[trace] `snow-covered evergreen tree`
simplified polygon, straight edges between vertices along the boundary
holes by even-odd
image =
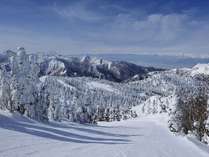
[[[202,86],[190,86],[190,87],[178,89],[177,94],[177,103],[174,110],[171,114],[172,114],[170,122],[170,129],[173,131],[186,133],[184,134],[192,133],[201,141],[202,141],[204,136],[208,133],[208,131],[206,127],[208,116],[208,99],[207,90]]]

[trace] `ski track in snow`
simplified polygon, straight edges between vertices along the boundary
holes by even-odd
[[[164,115],[144,117],[136,119],[118,122],[102,122],[97,126],[87,125],[83,125],[67,122],[59,124],[55,122],[47,124],[43,124],[15,116],[15,118],[8,113],[4,112],[0,112],[0,157],[44,157],[48,156],[53,157],[93,157],[91,156],[100,157],[162,157],[209,157],[209,147],[198,142],[198,141],[189,139],[185,137],[175,135],[170,132],[164,122],[166,121]]]

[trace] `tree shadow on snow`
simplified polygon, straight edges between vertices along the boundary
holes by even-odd
[[[23,119],[23,121],[16,120],[12,118],[2,115],[0,115],[0,127],[6,129],[19,132],[28,134],[44,138],[61,141],[68,142],[83,143],[87,143],[108,144],[127,144],[131,141],[127,139],[125,139],[125,137],[129,137],[129,135],[123,135],[110,133],[91,129],[77,127],[75,126],[69,127],[71,126],[66,126],[66,129],[73,129],[82,132],[90,134],[91,132],[92,136],[89,136],[75,133],[71,133],[70,130],[60,130],[65,126],[63,125],[62,127],[52,125],[43,125],[39,123],[32,123],[28,120]],[[95,137],[95,135],[101,135],[108,136],[108,138],[100,137]],[[141,135],[136,135],[139,136],[143,136]]]
[[[186,138],[198,147],[198,148],[208,153],[209,153],[209,150],[207,145],[202,143],[193,137],[188,137]]]
[[[60,124],[56,123],[49,123],[49,125],[54,127],[61,128],[72,129],[77,130],[82,132],[86,132],[94,134],[107,136],[120,137],[125,137],[138,136],[142,136],[138,134],[136,135],[124,134],[116,133],[112,133],[96,130],[96,129],[100,128],[100,129],[104,127],[102,126],[93,125],[89,124],[91,125],[83,124],[79,124],[79,127],[77,124],[77,126],[72,123],[69,123],[65,125]],[[119,128],[117,127],[111,127],[109,126],[106,128],[110,129]],[[122,126],[121,129],[123,129]]]

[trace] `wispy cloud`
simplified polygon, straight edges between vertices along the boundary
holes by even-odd
[[[135,1],[125,1],[125,4],[114,1],[84,0],[86,1],[77,0],[64,3],[51,3],[43,6],[36,3],[36,8],[33,8],[29,15],[24,13],[24,9],[18,11],[20,15],[23,14],[24,19],[29,19],[28,22],[16,17],[13,21],[19,23],[19,27],[16,23],[8,28],[7,32],[0,28],[1,37],[0,38],[1,41],[13,41],[13,43],[19,43],[18,38],[23,42],[28,43],[29,47],[34,47],[36,44],[38,49],[57,50],[67,53],[72,52],[93,52],[97,53],[104,52],[125,53],[129,52],[138,53],[142,52],[163,53],[167,52],[172,53],[180,53],[207,54],[209,50],[209,46],[207,42],[209,39],[209,17],[202,15],[202,10],[196,7],[186,8],[183,6],[179,6],[180,10],[176,10],[177,6],[180,5],[169,3],[162,6],[155,1],[153,1],[145,4],[133,3]],[[36,11],[42,11],[38,14]],[[1,48],[6,45],[0,45]],[[7,17],[6,22],[10,19]],[[9,25],[5,24],[6,28]],[[25,5],[23,8],[27,8]]]
[[[93,22],[104,19],[103,18],[103,16],[101,16],[96,12],[88,8],[88,2],[80,2],[76,3],[73,3],[66,6],[60,6],[55,3],[54,4],[51,9],[56,12],[60,16],[69,20],[81,20],[89,22]]]

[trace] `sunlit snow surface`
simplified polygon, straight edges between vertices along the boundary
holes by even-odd
[[[90,87],[88,88],[95,89],[93,88],[105,90],[111,92],[118,92],[118,90],[113,88],[113,87],[107,84],[99,83],[101,82],[99,82],[93,81],[89,82],[86,84]]]
[[[56,123],[51,122],[47,124],[39,123],[20,116],[16,114],[12,116],[10,113],[0,111],[0,157],[44,157],[48,156],[53,157],[115,157],[179,157],[209,157],[209,148],[193,139],[189,139],[185,137],[173,135],[167,128],[166,123],[167,120],[166,115],[142,117],[143,118],[117,122],[106,122],[101,123],[97,126],[87,125],[82,125],[68,122]]]
[[[209,64],[199,64],[195,65],[191,70],[191,73],[192,75],[201,74],[209,75]]]

